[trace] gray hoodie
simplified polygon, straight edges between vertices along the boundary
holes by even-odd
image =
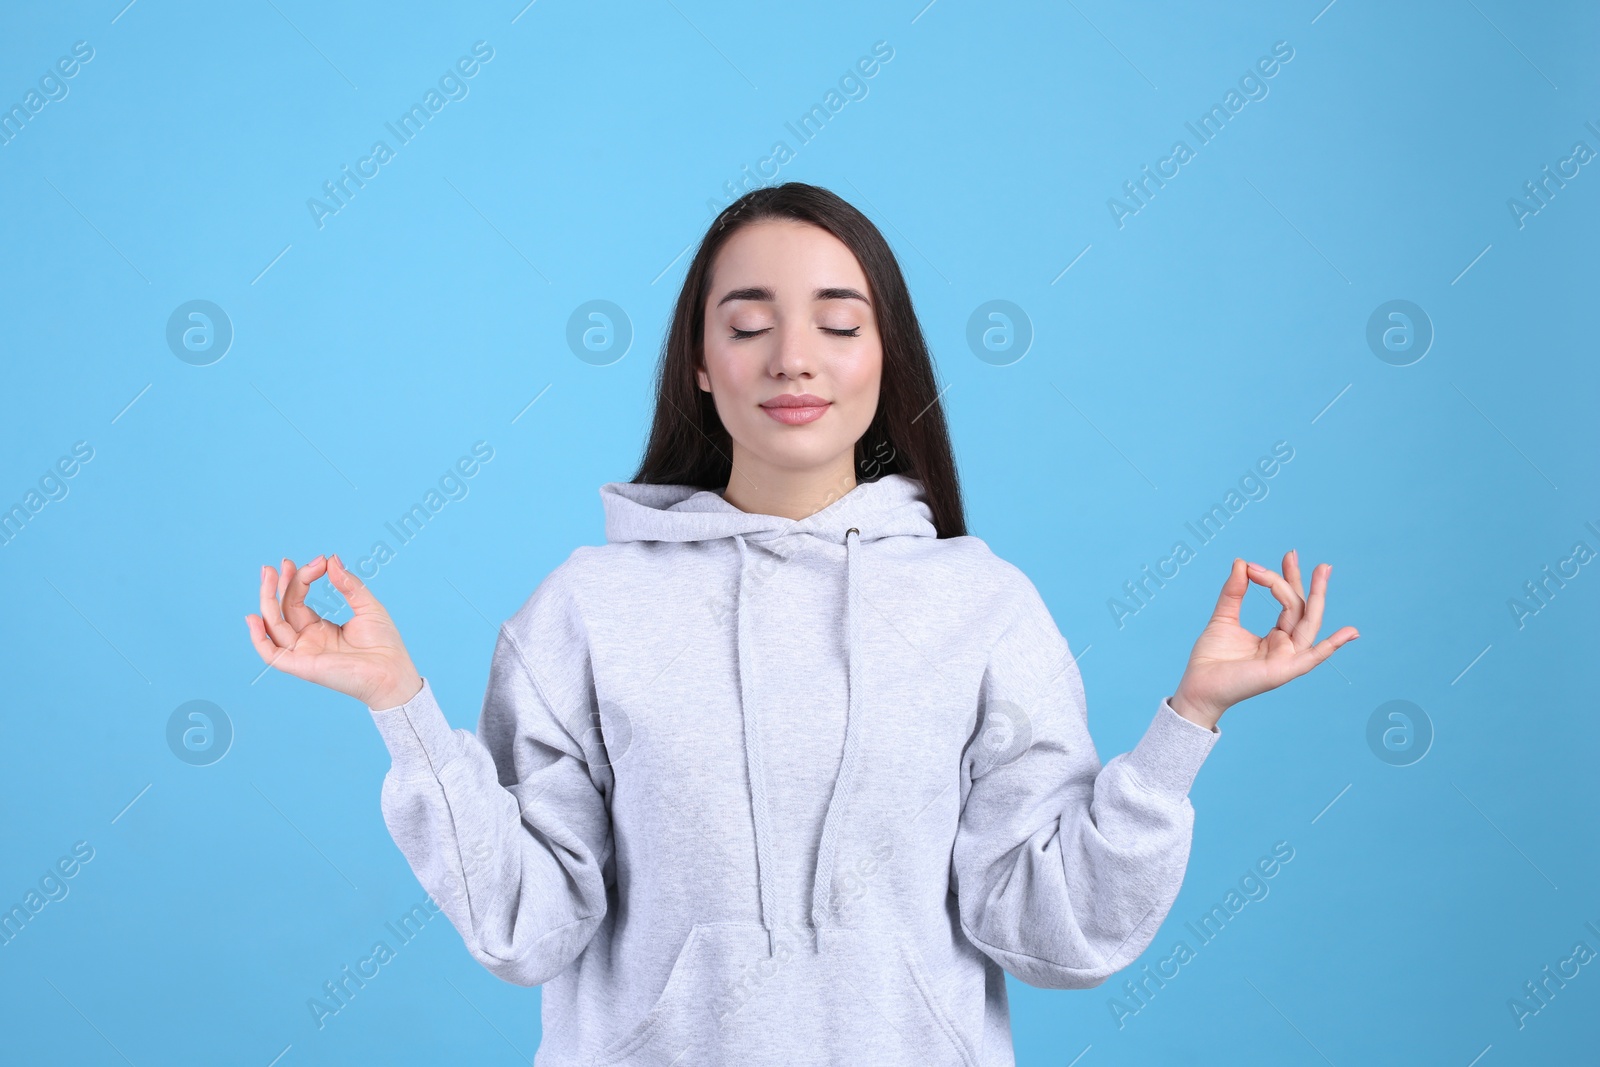
[[[476,734],[449,726],[428,684],[407,704],[371,712],[393,760],[380,794],[385,822],[412,869],[484,967],[509,983],[544,986],[538,1067],[612,1064],[1000,1066],[1014,1064],[1004,972],[1036,987],[1094,987],[1142,954],[1170,909],[1186,872],[1194,815],[1187,792],[1219,735],[1176,714],[1164,697],[1137,746],[1102,766],[1088,731],[1081,673],[1043,600],[1027,577],[973,536],[938,539],[920,481],[894,473],[857,486],[802,521],[740,511],[712,490],[616,482],[601,487],[608,544],[578,547],[500,628]]]

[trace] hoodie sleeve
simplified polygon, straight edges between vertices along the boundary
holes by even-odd
[[[393,760],[382,786],[381,809],[387,827],[420,882],[457,928],[472,956],[501,979],[523,986],[540,985],[557,975],[583,951],[605,915],[612,842],[607,795],[612,780],[595,730],[586,643],[575,610],[548,577],[517,617],[501,626],[477,733],[449,727],[428,683],[407,704],[371,712]]]
[[[1179,892],[1187,865],[1194,815],[1187,793],[1220,733],[1179,716],[1164,697],[1136,748],[1101,765],[1088,730],[1084,689],[1076,662],[1037,591],[1028,582],[1021,612],[994,645],[982,685],[977,729],[962,755],[962,808],[953,850],[953,874],[963,930],[978,948],[1020,980],[1045,988],[1092,988],[1137,958],[1153,939]]]

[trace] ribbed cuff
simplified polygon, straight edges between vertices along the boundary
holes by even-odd
[[[392,769],[402,777],[436,775],[439,767],[460,752],[452,729],[434,698],[429,682],[424,676],[421,690],[407,703],[386,709],[368,709],[392,757]]]
[[[1153,720],[1138,744],[1127,756],[1127,762],[1142,783],[1153,791],[1176,799],[1186,797],[1198,772],[1220,735],[1220,728],[1209,729],[1178,714],[1164,696]]]

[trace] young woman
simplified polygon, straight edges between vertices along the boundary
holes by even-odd
[[[261,614],[246,616],[254,646],[270,665],[364,701],[393,759],[381,791],[384,820],[417,876],[487,970],[512,983],[544,986],[540,1064],[852,1064],[987,1067],[1013,1064],[1004,971],[1038,987],[1093,987],[1141,955],[1168,913],[1185,875],[1194,815],[1187,795],[1227,707],[1306,673],[1357,634],[1350,626],[1317,643],[1330,567],[1314,568],[1308,598],[1292,550],[1279,573],[1237,559],[1185,671],[1135,748],[1102,766],[1087,728],[1084,690],[1075,660],[1033,584],[967,530],[935,374],[899,266],[879,231],[847,202],[816,186],[790,183],[749,193],[717,217],[689,268],[665,343],[651,440],[634,479],[601,487],[608,544],[576,548],[500,628],[477,732],[451,728],[382,606],[336,556],[261,570]],[[1264,638],[1240,628],[1239,608],[1251,580],[1268,588],[1284,609]],[[305,605],[308,585],[326,572],[355,613],[341,628]]]

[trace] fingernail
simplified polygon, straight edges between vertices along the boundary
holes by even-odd
[[[1297,549],[1292,549],[1290,555],[1292,559],[1296,562],[1298,561]]]

